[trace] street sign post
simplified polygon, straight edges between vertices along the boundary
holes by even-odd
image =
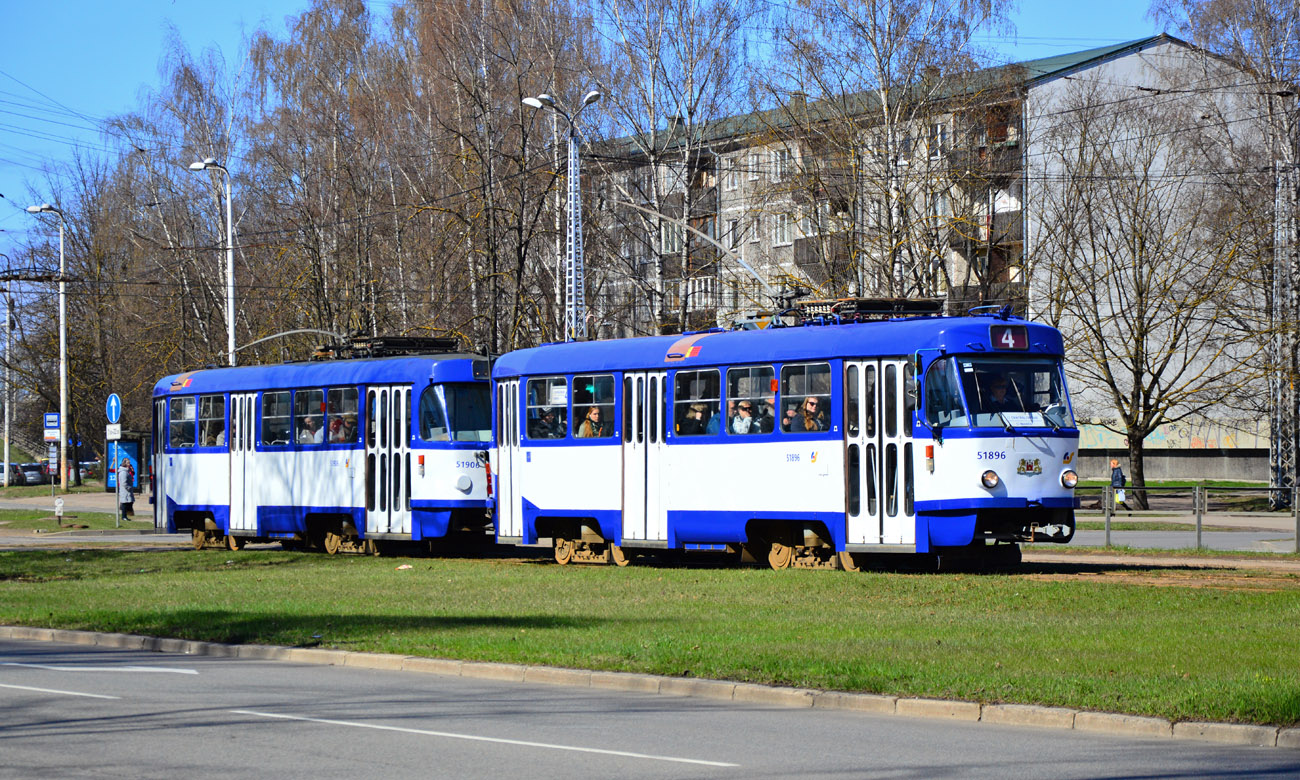
[[[121,424],[108,424],[106,427],[106,441],[119,441],[121,437]]]
[[[122,410],[122,403],[120,398],[117,393],[113,393],[108,396],[106,403],[106,414],[108,423],[113,424],[119,424]]]

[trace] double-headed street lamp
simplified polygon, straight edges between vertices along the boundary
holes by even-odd
[[[67,480],[68,474],[67,451],[68,397],[68,373],[66,327],[66,286],[64,246],[65,219],[62,211],[49,203],[44,203],[38,206],[29,206],[26,210],[32,214],[49,213],[57,214],[59,218],[59,270],[58,293],[59,325],[59,365],[60,387],[59,448],[59,464],[60,490],[66,493],[68,489]]]
[[[235,339],[235,298],[233,230],[231,190],[231,181],[228,169],[211,157],[190,164],[189,169],[196,172],[212,169],[219,170],[224,176],[226,195],[226,223],[227,227],[226,248],[227,252],[226,275],[226,308],[228,365],[236,366]]]
[[[602,93],[593,90],[584,97],[581,106],[571,115],[560,106],[551,95],[543,93],[535,97],[524,98],[522,103],[536,109],[549,108],[564,118],[569,125],[567,178],[568,212],[566,275],[565,340],[569,341],[586,338],[585,296],[585,275],[583,264],[579,150],[581,140],[576,123],[582,110],[601,99]]]

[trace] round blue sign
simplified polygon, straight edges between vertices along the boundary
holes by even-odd
[[[115,393],[109,395],[106,404],[106,413],[109,424],[118,424],[121,417],[122,405],[120,397]]]

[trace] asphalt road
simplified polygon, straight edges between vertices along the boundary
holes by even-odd
[[[1186,741],[1128,739],[1058,730],[1021,728],[833,711],[771,707],[705,699],[457,678],[427,674],[182,655],[0,640],[0,778],[123,778],[229,777],[542,778],[927,778],[1300,777],[1300,754],[1288,749],[1237,747]]]

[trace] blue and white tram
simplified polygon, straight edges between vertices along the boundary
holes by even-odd
[[[531,544],[551,538],[557,561],[627,562],[629,555],[646,550],[728,546],[775,567],[859,568],[870,553],[900,552],[1019,561],[1019,541],[1068,541],[1073,537],[1078,434],[1062,375],[1062,336],[1052,328],[1011,317],[935,317],[549,345],[504,354],[493,367],[498,540]]]
[[[286,547],[313,546],[330,552],[377,547],[386,541],[419,542],[441,539],[460,530],[487,536],[490,522],[486,448],[491,432],[488,360],[470,355],[440,354],[208,369],[164,377],[153,388],[154,524],[171,532],[191,531],[196,548],[223,541],[235,550],[248,541],[279,541]]]

